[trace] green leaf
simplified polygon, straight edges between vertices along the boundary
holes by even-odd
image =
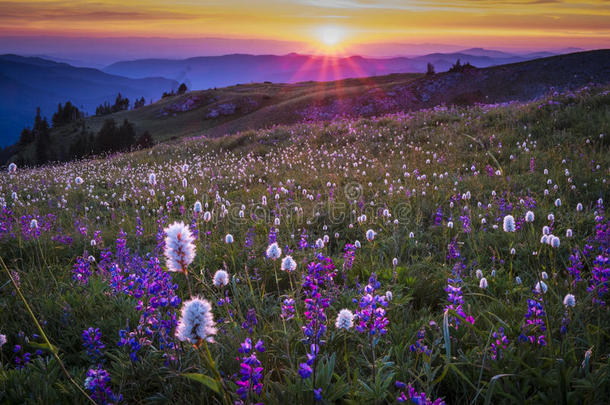
[[[445,311],[443,321],[443,328],[444,340],[446,355],[446,359],[447,363],[449,363],[451,358],[451,346],[449,328],[448,311]]]
[[[184,373],[183,376],[187,378],[201,383],[205,385],[213,391],[218,394],[220,394],[220,386],[217,381],[209,376],[203,374],[197,373]]]
[[[496,381],[500,378],[510,376],[514,376],[514,374],[498,374],[493,377],[490,381],[487,391],[485,399],[484,405],[487,405],[491,404],[491,400],[493,393]]]
[[[35,348],[48,351],[52,353],[56,353],[58,349],[55,346],[51,344],[44,343],[30,342],[32,341],[28,342],[28,345]]]

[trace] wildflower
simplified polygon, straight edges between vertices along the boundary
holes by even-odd
[[[213,278],[213,285],[218,288],[226,286],[229,282],[229,277],[228,273],[224,270],[221,269],[216,271]]]
[[[513,216],[511,215],[506,215],[503,220],[503,228],[504,232],[515,232],[515,221]]]
[[[389,321],[385,315],[386,313],[384,307],[388,307],[388,302],[385,295],[373,295],[374,291],[381,285],[377,280],[375,273],[372,273],[369,279],[369,284],[365,287],[363,295],[358,302],[358,309],[356,313],[356,318],[358,322],[356,326],[356,330],[361,333],[367,333],[371,336],[379,335],[383,335],[387,332],[387,328]]]
[[[511,248],[510,254],[513,255],[517,254],[516,253],[516,249],[515,248]]]
[[[477,279],[481,279],[483,277],[483,273],[481,269],[477,269],[475,273]]]
[[[541,293],[543,294],[547,292],[548,288],[548,287],[544,281],[539,281],[538,283],[537,281],[534,291],[539,294]]]
[[[324,240],[323,240],[319,238],[319,239],[316,240],[315,245],[317,249],[323,249],[325,244],[324,245]]]
[[[566,238],[572,238],[573,234],[573,233],[572,229],[567,229],[566,232]]]
[[[369,242],[374,240],[375,236],[376,236],[376,232],[374,230],[370,229],[366,231],[366,237]]]
[[[282,259],[281,266],[281,270],[288,272],[292,272],[296,269],[297,265],[296,261],[289,254]]]
[[[425,392],[416,392],[416,391],[409,382],[408,386],[403,383],[399,381],[396,381],[396,387],[402,389],[407,388],[406,393],[403,391],[397,399],[397,402],[406,402],[413,403],[419,405],[445,405],[444,401],[440,399],[437,399],[433,401],[428,397],[427,397]]]
[[[295,303],[294,299],[290,298],[285,298],[282,304],[282,309],[281,318],[285,320],[289,320],[293,318],[295,313],[295,310],[294,305]]]
[[[92,399],[99,404],[110,404],[117,403],[122,401],[122,396],[114,394],[109,386],[111,379],[109,373],[100,366],[99,364],[96,369],[89,369],[87,372],[84,386],[90,393]]]
[[[544,280],[548,279],[548,275],[546,271],[543,271],[541,274],[541,278]]]
[[[554,248],[559,248],[560,244],[560,238],[556,236],[552,236],[550,240],[550,245]]]
[[[206,211],[203,216],[203,218],[206,223],[210,221],[211,219],[211,213],[208,211]]]
[[[82,183],[84,182],[83,179],[81,177],[77,176],[75,179],[75,184],[78,185],[84,184]]]
[[[217,333],[213,317],[211,304],[207,300],[196,297],[188,301],[184,302],[175,335],[181,341],[187,341],[193,344],[198,344],[204,340],[211,343],[214,342],[213,336]]]
[[[280,258],[282,253],[282,251],[277,242],[273,242],[273,243],[269,245],[266,251],[266,255],[268,259],[276,260]]]
[[[202,205],[200,201],[196,201],[194,204],[194,208],[193,209],[195,213],[200,213],[202,210]]]
[[[5,343],[6,345],[7,340],[6,335],[2,334],[0,334],[0,349]]]
[[[549,235],[550,233],[550,228],[548,226],[544,226],[543,229],[543,235]]]
[[[491,352],[491,359],[496,360],[503,358],[502,351],[506,349],[509,343],[509,339],[504,335],[504,330],[501,326],[497,332],[493,332],[492,337],[494,340],[492,341],[490,350]]]
[[[561,201],[558,197],[555,201],[555,203],[554,203],[556,207],[560,207],[561,205]]]
[[[361,248],[361,244],[360,241],[356,240],[354,243],[355,248]]]
[[[528,310],[524,317],[525,319],[525,324],[521,326],[522,332],[518,339],[522,342],[529,342],[533,344],[537,344],[544,347],[546,344],[544,332],[546,331],[546,326],[544,321],[545,315],[544,309],[541,300],[535,299],[528,299],[527,303],[528,305]]]
[[[447,223],[447,227],[451,229],[453,229],[454,224],[452,223],[454,222],[450,221]]]
[[[354,315],[350,310],[346,309],[342,309],[339,313],[336,320],[335,326],[339,329],[344,329],[346,330],[352,328],[353,324]]]
[[[488,285],[488,283],[485,277],[481,278],[479,286],[482,289],[487,289]]]
[[[8,172],[9,174],[13,174],[16,173],[17,169],[17,165],[14,163],[10,163],[8,167]]]
[[[575,297],[573,294],[568,294],[564,297],[563,302],[564,306],[569,307],[575,307],[576,302]]]
[[[232,244],[234,240],[232,234],[227,234],[225,237],[225,243],[228,244]]]
[[[578,203],[576,207],[577,212],[581,212],[583,209],[583,207],[582,203]]]
[[[240,365],[239,380],[235,382],[239,388],[235,391],[242,401],[248,399],[252,394],[261,395],[263,388],[263,369],[262,364],[258,359],[255,351],[264,352],[265,350],[262,340],[259,340],[253,348],[251,339],[247,337],[238,350],[244,356],[238,356],[238,361],[241,361]]]
[[[535,221],[535,216],[533,212],[531,211],[527,211],[525,217],[525,221],[530,223]]]
[[[157,176],[153,173],[150,173],[149,176],[149,183],[154,186],[155,185],[157,184],[156,177]]]
[[[515,281],[517,285],[521,285],[522,283],[522,281],[520,277],[518,276],[516,276]]]
[[[105,349],[105,345],[101,342],[101,332],[99,328],[94,329],[91,327],[85,330],[84,330],[82,334],[83,344],[85,346],[88,356],[94,361],[102,356],[101,350]]]
[[[166,233],[164,254],[167,260],[168,270],[174,272],[187,272],[187,267],[191,264],[195,257],[195,245],[193,244],[194,238],[188,226],[187,226],[182,222],[175,222],[163,231]]]
[[[32,219],[30,222],[30,229],[37,229],[38,227],[38,221],[36,219]]]

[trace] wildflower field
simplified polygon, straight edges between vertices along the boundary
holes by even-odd
[[[340,119],[246,132],[217,139],[191,139],[158,145],[152,149],[33,169],[10,166],[0,174],[0,404],[150,404],[350,403],[483,404],[524,403],[601,404],[610,402],[609,254],[610,93],[607,87],[592,87],[531,102],[429,110],[367,119]]]

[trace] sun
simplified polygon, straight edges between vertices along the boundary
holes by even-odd
[[[323,45],[331,48],[336,46],[343,40],[345,36],[345,32],[342,28],[335,26],[324,26],[317,29],[317,34],[319,38]]]

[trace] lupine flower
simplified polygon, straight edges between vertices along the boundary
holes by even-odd
[[[285,320],[289,320],[293,318],[295,313],[295,309],[294,306],[295,302],[294,299],[290,298],[285,298],[282,304],[281,318]]]
[[[174,222],[172,225],[164,230],[166,234],[164,254],[167,260],[167,266],[169,271],[176,272],[187,272],[187,267],[191,264],[195,257],[195,245],[193,244],[194,238],[188,226],[187,226],[182,222]]]
[[[296,261],[289,254],[282,259],[281,266],[281,270],[288,272],[292,272],[296,269],[297,265]]]
[[[497,332],[493,332],[492,336],[493,340],[490,347],[491,355],[491,359],[496,360],[503,358],[503,352],[507,347],[509,343],[509,339],[504,335],[504,330],[501,326]]]
[[[282,251],[277,242],[272,242],[274,243],[270,244],[266,250],[266,254],[267,258],[274,260],[276,260],[280,258],[282,253]]]
[[[100,364],[94,369],[89,369],[85,381],[84,386],[90,393],[92,399],[98,404],[109,405],[121,402],[122,400],[122,395],[115,395],[112,391],[109,385],[111,381],[110,376],[107,371],[102,368]]]
[[[339,313],[336,320],[335,326],[339,329],[346,329],[344,330],[350,329],[353,325],[354,314],[349,310],[347,309],[342,309]]]
[[[417,339],[415,343],[415,344],[410,345],[410,350],[411,352],[415,352],[423,354],[430,356],[432,352],[432,350],[428,348],[428,346],[424,344],[425,332],[423,328],[418,331],[417,335]]]
[[[214,342],[214,336],[217,332],[213,317],[211,304],[207,300],[195,297],[190,300],[184,302],[176,331],[176,337],[181,341],[187,341],[193,344],[198,344],[202,341],[205,340],[211,343]]]
[[[101,332],[98,327],[95,330],[91,327],[82,332],[83,345],[85,346],[88,355],[94,362],[102,356],[101,350],[105,349],[105,345],[101,342]]]
[[[220,269],[221,270],[217,270],[213,277],[213,285],[218,288],[226,286],[229,282],[229,277],[228,273],[224,270]]]
[[[533,344],[537,344],[544,347],[546,344],[544,332],[546,331],[546,326],[544,321],[545,313],[541,300],[537,299],[528,299],[528,310],[525,316],[525,324],[521,326],[522,332],[518,339],[522,342],[528,342]]]
[[[399,381],[396,381],[396,387],[400,389],[407,388],[406,392],[402,391],[397,399],[399,403],[406,402],[413,403],[419,405],[443,405],[446,403],[441,399],[432,400],[428,397],[427,397],[425,392],[420,393],[415,390],[410,383],[407,385]]]
[[[259,340],[253,349],[251,338],[247,337],[238,350],[242,355],[237,357],[240,362],[239,380],[235,382],[239,388],[235,391],[242,401],[247,399],[254,394],[261,395],[263,388],[263,370],[262,363],[257,359],[256,350],[260,353],[264,352],[265,350],[262,340]]]
[[[503,220],[503,228],[504,232],[515,232],[515,221],[513,216],[511,215],[506,215]]]
[[[364,288],[363,295],[359,300],[353,300],[358,303],[358,310],[356,311],[355,318],[357,322],[355,329],[361,333],[366,333],[372,336],[377,335],[383,335],[387,332],[387,328],[389,321],[385,315],[386,313],[384,308],[388,306],[387,296],[383,295],[373,295],[374,291],[381,286],[377,279],[376,274],[372,273],[369,279],[369,284]]]

